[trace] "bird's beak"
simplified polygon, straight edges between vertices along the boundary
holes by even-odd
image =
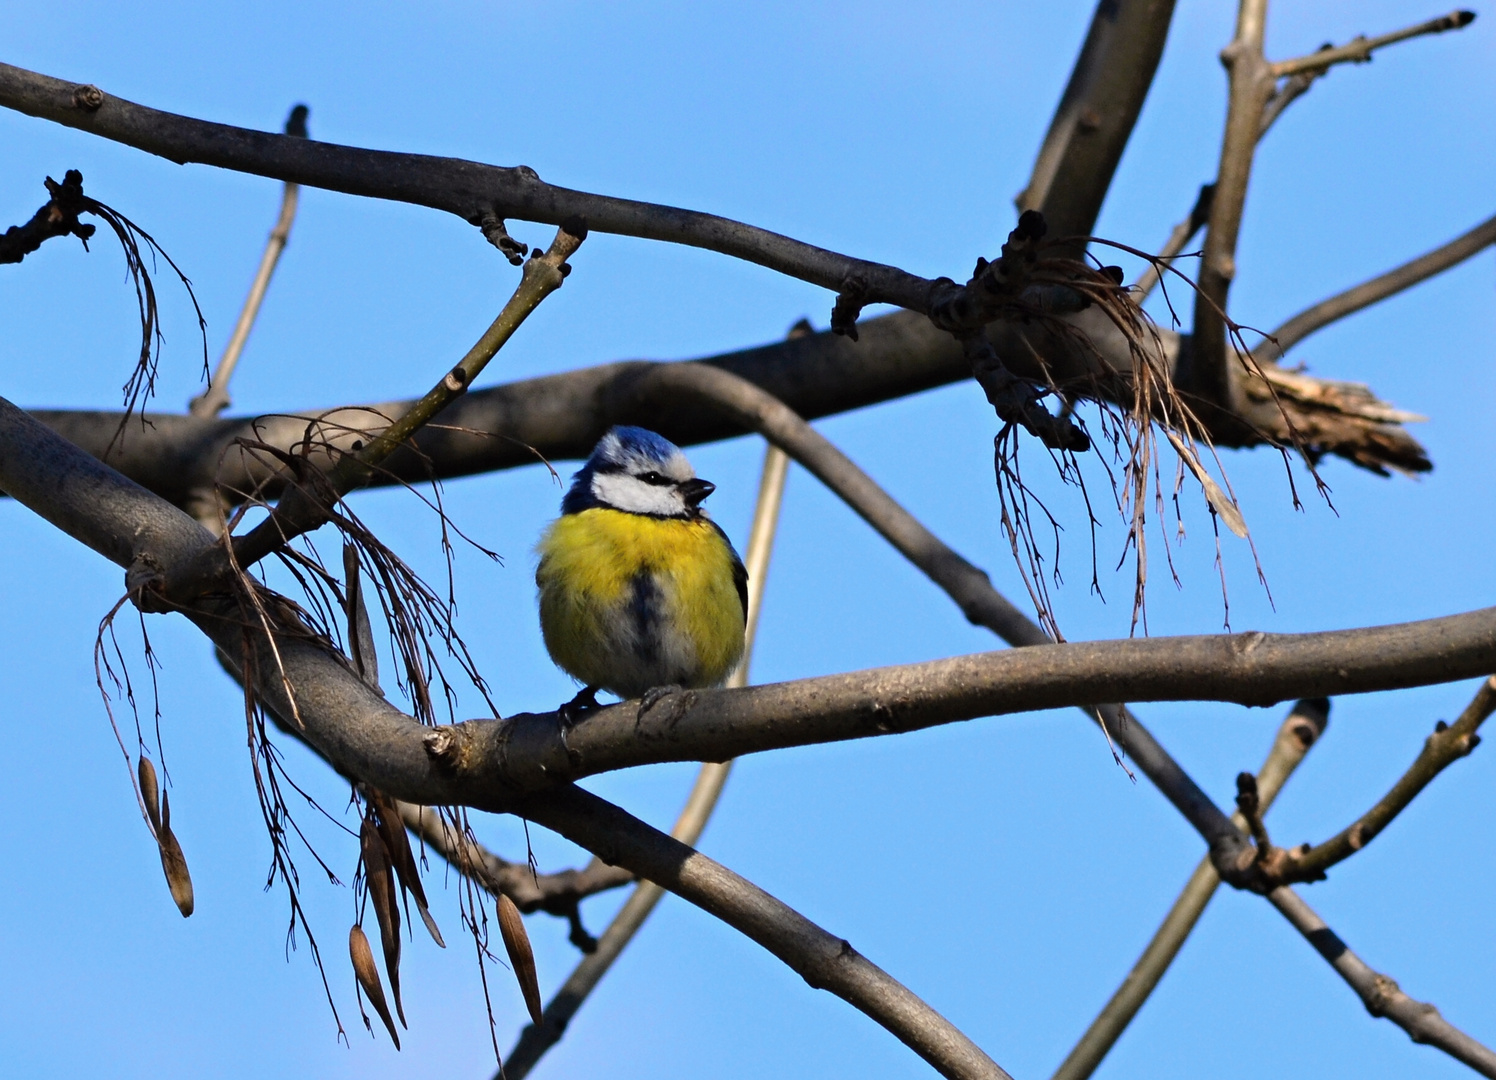
[[[696,509],[702,501],[715,490],[715,485],[702,479],[694,478],[678,483],[677,488],[686,504],[692,509]]]

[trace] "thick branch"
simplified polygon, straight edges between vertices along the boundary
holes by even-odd
[[[1372,1016],[1387,1018],[1407,1032],[1414,1042],[1435,1046],[1485,1077],[1496,1077],[1496,1054],[1446,1021],[1433,1005],[1416,1001],[1403,992],[1393,979],[1372,969],[1351,950],[1293,890],[1285,886],[1272,891],[1268,898],[1273,904],[1336,971],[1361,999]]]
[[[1241,0],[1235,38],[1220,54],[1229,74],[1228,108],[1219,163],[1203,251],[1195,303],[1193,352],[1187,376],[1179,381],[1182,389],[1228,413],[1238,412],[1237,364],[1229,346],[1226,319],[1228,289],[1235,274],[1235,252],[1253,161],[1265,107],[1276,84],[1263,52],[1267,0]]]
[[[829,990],[885,1027],[944,1076],[954,1078],[1008,1078],[1008,1074],[941,1015],[861,955],[849,943],[830,934],[762,890],[708,858],[589,793],[569,786],[523,801],[517,812],[588,849],[606,862],[618,864],[684,898],[756,941],[803,977],[812,988]]]
[[[405,801],[508,810],[515,793],[596,772],[667,760],[719,760],[758,750],[882,734],[1008,712],[1129,700],[1232,700],[1262,705],[1287,697],[1369,691],[1460,679],[1496,667],[1496,609],[1396,626],[1308,635],[1242,635],[1054,645],[738,690],[686,692],[665,697],[641,714],[635,702],[603,709],[566,728],[553,713],[425,729],[376,696],[324,644],[293,635],[277,639],[275,655],[295,692],[309,741],[337,768]],[[123,566],[135,566],[135,589],[150,589],[151,575],[193,555],[210,537],[200,526],[43,428],[11,405],[0,405],[0,488]],[[232,657],[248,644],[260,654],[256,672],[277,671],[269,644],[245,630],[227,598],[206,598],[187,613]],[[290,712],[278,680],[266,677],[258,688],[271,708]],[[1159,770],[1179,769],[1159,750]],[[1179,783],[1163,790],[1180,806]]]
[[[1115,0],[1099,0],[1085,40],[1037,158],[1028,186],[1016,199],[1019,210],[1036,209],[1043,213],[1054,236],[1083,236],[1091,233],[1114,173],[1141,110],[1164,48],[1175,0],[1144,0],[1119,5]]]

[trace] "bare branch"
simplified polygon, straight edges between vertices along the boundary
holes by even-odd
[[[1407,289],[1468,259],[1496,242],[1496,217],[1492,217],[1451,241],[1394,269],[1320,302],[1294,316],[1273,331],[1254,351],[1269,359],[1277,359],[1311,334],[1335,321]]]
[[[947,1078],[1008,1078],[1008,1074],[947,1020],[856,951],[848,941],[837,938],[749,882],[690,848],[582,789],[568,786],[524,800],[517,812],[593,852],[605,861],[620,864],[708,912],[757,942],[802,976],[812,988],[829,990],[882,1025]]]
[[[1199,190],[1196,201],[1189,214],[1174,227],[1163,247],[1157,254],[1158,261],[1150,262],[1148,268],[1132,287],[1136,301],[1140,306],[1160,280],[1165,270],[1183,250],[1190,240],[1208,221],[1214,193],[1214,184],[1203,184]]]
[[[668,760],[718,760],[778,747],[890,733],[987,715],[1065,705],[1096,705],[1115,700],[1231,700],[1263,705],[1286,697],[1386,689],[1469,677],[1496,665],[1496,610],[1388,627],[1307,635],[1255,634],[1046,646],[771,686],[669,695],[641,714],[636,702],[604,709],[567,728],[555,714],[522,714],[503,721],[472,721],[431,731],[379,699],[327,646],[298,632],[269,641],[244,626],[229,598],[209,596],[184,612],[231,656],[243,650],[246,636],[264,655],[256,670],[284,674],[258,687],[264,702],[284,715],[295,715],[284,687],[294,687],[309,742],[337,768],[407,802],[507,810],[515,793],[600,771]],[[118,563],[132,568],[130,592],[148,604],[161,571],[195,555],[207,534],[201,527],[7,404],[0,404],[0,488]],[[1139,724],[1123,727],[1114,709],[1107,720],[1137,762],[1211,844],[1224,879],[1250,888],[1252,848]],[[1011,630],[1015,639],[1039,632],[1025,619]]]
[[[1098,1066],[1159,983],[1221,883],[1209,856],[1202,859],[1141,956],[1103,1009],[1053,1075],[1052,1080],[1086,1080]],[[1323,732],[1328,721],[1329,700],[1299,700],[1281,726],[1259,775],[1259,790],[1264,813],[1280,789]],[[1239,813],[1232,820],[1240,830],[1247,827]]]
[[[1235,250],[1264,109],[1276,83],[1263,53],[1267,0],[1241,0],[1235,36],[1220,56],[1228,71],[1230,88],[1225,129],[1199,275],[1194,314],[1194,336],[1190,367],[1179,387],[1229,414],[1239,411],[1240,396],[1235,364],[1230,354],[1225,316],[1228,290],[1235,273]]]
[[[1099,0],[1086,37],[1039,153],[1028,186],[1015,200],[1019,210],[1040,210],[1057,237],[1090,235],[1114,173],[1141,110],[1161,57],[1175,5],[1173,0],[1146,0],[1119,5],[1112,0]],[[1080,251],[1071,249],[1066,254],[1079,258]]]
[[[1416,1001],[1404,993],[1393,979],[1372,969],[1352,951],[1292,889],[1285,886],[1274,890],[1267,896],[1270,901],[1321,955],[1359,996],[1372,1016],[1387,1018],[1407,1032],[1414,1042],[1432,1045],[1486,1077],[1496,1077],[1496,1053],[1447,1022],[1433,1005]]]
[[[499,167],[457,159],[378,151],[312,141],[197,120],[139,105],[85,86],[0,64],[0,105],[110,139],[180,163],[196,162],[312,187],[421,205],[451,213],[476,226],[493,219],[520,219],[560,226],[569,221],[583,221],[590,230],[695,246],[752,262],[840,293],[849,281],[858,281],[865,303],[885,302],[924,313],[931,282],[893,267],[845,256],[759,228],[710,214],[576,191],[544,183],[530,167]]]
[[[1351,825],[1329,840],[1316,846],[1305,845],[1296,849],[1272,848],[1267,858],[1267,871],[1273,880],[1283,884],[1323,880],[1327,869],[1359,851],[1392,822],[1434,778],[1455,761],[1468,755],[1480,742],[1479,727],[1496,709],[1496,677],[1486,679],[1453,726],[1439,721],[1413,764],[1383,797]]]
[[[228,385],[257,316],[275,269],[288,241],[299,203],[299,186],[288,182],[284,186],[278,219],[268,238],[262,258],[233,331],[206,390],[190,402],[189,411],[192,416],[215,417],[231,404]],[[308,138],[306,119],[309,111],[306,105],[298,104],[289,115],[284,129],[287,136]]]
[[[1477,13],[1466,10],[1456,10],[1446,15],[1409,27],[1373,38],[1360,35],[1344,46],[1323,48],[1313,53],[1290,60],[1272,63],[1271,74],[1279,78],[1308,73],[1322,72],[1336,64],[1348,62],[1357,63],[1370,62],[1374,50],[1415,37],[1464,28],[1474,21]]]
[[[635,878],[630,872],[594,860],[581,869],[534,875],[527,864],[510,862],[460,834],[431,807],[399,802],[398,806],[401,819],[407,827],[455,868],[472,867],[480,884],[491,892],[507,895],[524,912],[542,911],[563,917],[571,917],[581,899],[628,884]]]

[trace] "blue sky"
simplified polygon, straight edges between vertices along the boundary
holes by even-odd
[[[0,59],[175,112],[271,130],[305,100],[315,138],[534,167],[547,181],[716,212],[925,275],[959,276],[1000,243],[1090,15],[1090,4],[264,4],[57,3],[0,9]],[[455,891],[432,874],[448,951],[418,939],[405,950],[406,1050],[358,1028],[343,942],[354,904],[303,861],[304,895],[352,1046],[341,1046],[306,947],[286,952],[284,895],[262,891],[269,854],[249,776],[239,697],[186,623],[152,617],[175,826],[195,876],[198,912],[184,923],[172,908],[93,680],[91,646],[99,619],[123,590],[119,571],[9,502],[0,504],[0,591],[13,627],[0,658],[13,813],[0,921],[0,1053],[18,1076],[487,1076],[493,1065],[476,966],[457,929]],[[702,848],[845,938],[952,1018],[1016,1077],[1047,1076],[1126,971],[1202,852],[1195,835],[1146,781],[1131,783],[1078,712],[977,721],[906,737],[764,755],[739,763]],[[1232,628],[1292,631],[1403,621],[1496,603],[1491,560],[1493,256],[1489,253],[1307,340],[1291,358],[1431,417],[1416,429],[1437,465],[1430,477],[1384,480],[1329,462],[1333,501],[1294,511],[1276,454],[1224,453],[1273,593],[1269,604],[1244,544],[1224,541]],[[1496,50],[1486,12],[1468,31],[1409,42],[1331,74],[1291,109],[1260,148],[1239,254],[1233,316],[1261,327],[1458,234],[1491,214]],[[310,191],[232,392],[247,413],[386,399],[422,391],[485,327],[516,276],[463,222],[422,209]],[[894,1038],[691,906],[669,897],[536,1076],[929,1076]],[[1460,1067],[1377,1021],[1259,897],[1223,893],[1099,1076],[1455,1076]],[[1450,769],[1382,838],[1305,895],[1361,956],[1480,1039],[1496,1041],[1496,941],[1487,912],[1496,829],[1486,808],[1496,762],[1485,749]],[[691,357],[777,339],[800,316],[825,326],[829,294],[707,252],[594,235],[574,261],[577,270],[483,376],[487,383],[618,359]],[[763,682],[982,650],[995,644],[806,474],[792,470],[753,672]],[[231,328],[280,196],[272,182],[161,160],[17,114],[0,113],[0,225],[24,220],[44,198],[41,177],[80,168],[88,190],[148,228],[194,280],[215,357]],[[89,254],[60,241],[0,273],[0,394],[25,406],[117,406],[138,331],[118,249],[101,238]],[[1016,600],[1023,592],[998,526],[989,455],[995,419],[973,385],[826,420],[818,427]],[[1159,74],[1096,231],[1138,247],[1158,247],[1216,164],[1232,6],[1182,0]],[[546,659],[535,623],[530,548],[561,494],[542,469],[449,483],[450,513],[506,563],[458,554],[460,624],[506,712],[554,706],[573,689]],[[1459,712],[1471,686],[1339,699],[1329,728],[1269,819],[1284,842],[1324,838],[1367,807],[1410,762],[1435,719]],[[1258,766],[1284,710],[1177,704],[1138,712],[1213,797],[1228,804],[1236,771]],[[1224,620],[1207,519],[1190,506],[1177,590],[1156,567],[1149,610],[1152,633],[1214,633]],[[1089,553],[1075,496],[1048,484],[1068,531],[1058,615],[1070,638],[1126,635],[1130,571],[1103,575],[1104,601],[1088,593]],[[1280,58],[1437,15],[1422,5],[1284,4],[1269,17],[1269,54]],[[692,451],[722,525],[743,543],[763,448],[746,438]],[[197,388],[200,359],[187,297],[160,276],[166,343],[158,408],[182,408]],[[440,568],[435,525],[406,495],[362,495],[358,509],[416,567]],[[589,786],[654,822],[669,823],[692,772],[675,765],[600,778]],[[563,924],[539,915],[529,923],[547,993],[575,961]],[[292,773],[337,813],[348,794],[324,765],[290,747]],[[519,996],[502,970],[492,980],[501,1049],[522,1023]],[[481,821],[482,838],[513,857],[525,842],[515,821]],[[316,835],[340,874],[352,877],[356,847],[327,827]],[[578,861],[569,845],[532,829],[543,867]],[[1104,571],[1121,554],[1123,529],[1109,518],[1098,536]],[[596,932],[620,899],[613,895],[583,908]],[[544,242],[551,230],[517,223],[518,239]]]

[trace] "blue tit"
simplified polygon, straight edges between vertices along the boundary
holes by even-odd
[[[715,486],[697,477],[681,449],[658,434],[638,427],[617,426],[605,433],[561,500],[562,516],[550,525],[537,545],[540,622],[546,647],[556,664],[586,687],[572,704],[589,706],[599,688],[629,700],[665,686],[696,688],[722,685],[743,654],[747,604],[747,571],[726,535],[699,506]]]

